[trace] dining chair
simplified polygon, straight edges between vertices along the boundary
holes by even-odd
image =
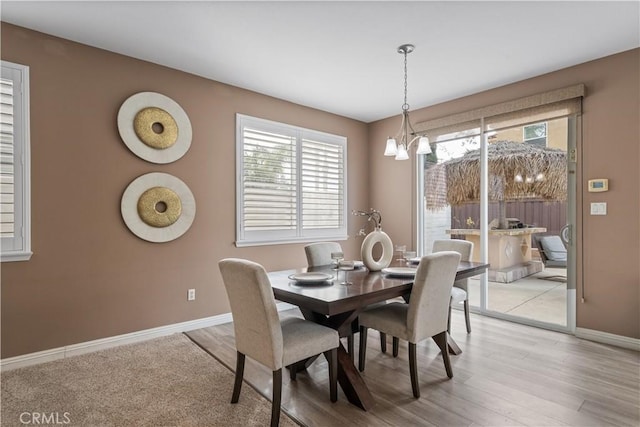
[[[334,242],[314,242],[304,246],[306,257],[307,257],[308,267],[314,267],[331,265],[333,261],[331,257],[331,252],[343,252],[340,243]],[[353,334],[358,332],[358,325],[357,320],[353,322],[351,334],[347,336],[347,342],[348,352],[352,360],[354,360],[354,341]],[[381,333],[380,338],[382,353],[386,352],[386,335]],[[374,304],[374,306],[385,304],[384,302]]]
[[[242,383],[246,355],[272,370],[273,382],[273,390],[271,426],[279,425],[282,388],[282,367],[291,365],[324,352],[329,368],[330,401],[337,402],[337,349],[339,345],[339,336],[337,331],[310,321],[298,318],[288,318],[280,321],[271,285],[265,270],[261,265],[248,260],[230,258],[219,261],[219,267],[230,303],[233,320],[237,357],[234,386],[231,403],[238,403]],[[294,369],[290,378],[295,379]]]
[[[463,279],[455,281],[451,293],[451,300],[450,304],[447,330],[450,334],[451,312],[451,305],[463,303],[464,307],[465,318],[467,333],[471,332],[470,314],[468,288],[468,279]],[[467,240],[453,239],[448,239],[444,240],[436,240],[433,244],[432,252],[453,251],[460,253],[462,261],[469,261],[473,252],[473,243]]]
[[[440,349],[448,378],[452,378],[453,374],[450,362],[447,343],[447,321],[451,290],[461,256],[457,251],[446,251],[431,254],[422,257],[417,269],[409,303],[395,302],[364,311],[359,316],[360,332],[359,370],[364,372],[366,357],[367,334],[369,327],[401,339],[408,341],[409,364],[412,388],[414,397],[419,398],[420,394],[417,366],[416,344],[425,339],[431,337]]]
[[[330,255],[335,252],[343,252],[340,243],[334,242],[316,242],[308,244],[304,247],[309,267],[324,266],[331,265],[333,261]]]

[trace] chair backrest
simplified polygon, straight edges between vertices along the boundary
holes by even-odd
[[[230,258],[219,261],[219,266],[230,303],[233,319],[235,334],[236,347],[238,351],[274,370],[282,368],[283,358],[283,337],[272,288],[265,269],[259,264],[247,260]]]
[[[317,243],[312,243],[305,246],[305,252],[309,267],[312,267],[328,265],[332,263],[331,252],[342,252],[342,248],[340,244],[336,242],[315,242]]]
[[[473,242],[459,239],[447,239],[445,240],[435,240],[433,244],[433,248],[432,252],[453,251],[460,253],[462,261],[470,261],[473,251]],[[468,278],[453,282],[455,287],[463,289],[466,293],[468,290]]]
[[[411,293],[407,318],[407,325],[410,341],[417,342],[447,330],[449,307],[451,291],[461,257],[459,253],[454,251],[443,251],[424,256],[420,260]]]

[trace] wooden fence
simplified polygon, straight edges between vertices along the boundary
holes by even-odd
[[[554,234],[559,235],[561,230],[567,223],[566,217],[567,207],[566,202],[550,202],[538,200],[529,200],[525,201],[506,202],[506,214],[507,218],[517,218],[525,225],[548,228],[546,234]],[[455,206],[451,206],[451,228],[478,228],[480,216],[480,209],[478,203]],[[488,217],[489,221],[498,217],[498,203],[490,203],[488,211]],[[469,217],[476,225],[466,225]]]

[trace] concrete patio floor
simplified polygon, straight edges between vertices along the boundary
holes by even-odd
[[[566,309],[567,287],[565,282],[560,281],[552,276],[566,276],[566,269],[546,268],[542,271],[510,283],[489,282],[488,309],[494,311],[550,323],[566,326]],[[480,307],[480,279],[469,279],[469,297],[471,306]]]

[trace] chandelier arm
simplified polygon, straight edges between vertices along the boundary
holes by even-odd
[[[421,135],[416,135],[411,141],[408,145],[407,149],[408,148],[416,141],[418,140],[423,136]]]
[[[394,138],[396,139],[396,142],[397,144],[402,143],[402,139],[403,133],[405,126],[405,116],[403,113],[403,116],[399,131],[396,134]]]

